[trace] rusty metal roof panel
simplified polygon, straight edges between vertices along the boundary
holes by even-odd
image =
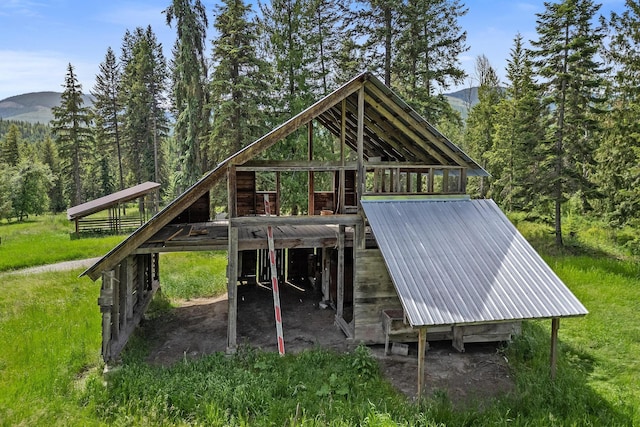
[[[457,199],[453,200],[377,200],[362,200],[362,204],[411,326],[425,326],[484,323],[525,319],[579,316],[587,314],[586,309],[517,230],[492,200]]]
[[[141,184],[122,190],[100,198],[72,207],[67,210],[67,216],[69,220],[86,216],[106,209],[119,203],[123,203],[140,197],[153,191],[160,187],[160,183],[150,182],[146,182]]]

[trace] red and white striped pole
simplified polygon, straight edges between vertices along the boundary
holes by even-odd
[[[274,304],[277,338],[278,349],[280,356],[285,354],[281,311],[277,273],[273,234],[272,227],[268,225],[267,230],[271,276]],[[265,213],[267,217],[270,216],[270,208],[269,195],[264,193],[264,199]]]

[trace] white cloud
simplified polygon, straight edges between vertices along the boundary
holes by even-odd
[[[45,4],[36,1],[28,0],[2,0],[0,3],[0,16],[14,17],[18,15],[25,17],[37,17],[41,16],[39,11]]]

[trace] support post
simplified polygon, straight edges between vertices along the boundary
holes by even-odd
[[[550,375],[552,380],[555,380],[557,367],[557,343],[559,324],[559,318],[552,318],[551,337],[550,363]]]
[[[364,191],[365,176],[364,159],[364,119],[365,97],[365,90],[363,85],[358,92],[357,130],[357,153],[358,157],[357,164],[357,187],[356,191],[357,199],[357,204],[360,210],[361,206],[360,200]]]
[[[315,209],[315,203],[314,196],[315,192],[314,183],[314,172],[309,170],[308,175],[308,215],[314,215]],[[313,161],[313,121],[308,122],[308,158],[309,162]]]
[[[425,356],[427,345],[427,329],[428,328],[424,327],[419,328],[418,347],[418,398],[422,397],[424,392],[425,363]]]
[[[237,349],[237,289],[238,271],[237,267],[238,255],[238,228],[230,226],[229,231],[229,239],[228,262],[227,274],[228,280],[227,288],[228,294],[228,335],[226,352],[229,354],[235,353]]]
[[[339,226],[338,245],[338,254],[337,277],[337,296],[336,317],[343,319],[344,303],[344,275],[345,271],[344,266],[345,255],[344,257],[345,239],[345,226],[341,225]]]
[[[110,352],[112,333],[112,308],[113,310],[114,285],[116,281],[114,270],[110,270],[103,273],[102,278],[102,286],[98,302],[102,315],[102,357],[105,362],[110,359]]]
[[[229,165],[227,172],[228,200],[228,208],[229,218],[237,217],[237,184],[236,169],[235,165]]]
[[[345,192],[346,194],[345,188],[346,184],[345,171],[344,167],[345,165],[345,156],[346,134],[346,99],[342,99],[341,120],[340,149],[340,161],[341,167],[339,171],[339,184],[338,182],[339,194],[338,196],[339,200],[339,212],[336,213],[344,214],[345,210]]]
[[[323,301],[328,301],[330,298],[330,263],[329,252],[327,248],[323,246],[322,251],[322,262],[323,266],[322,271],[322,289]]]

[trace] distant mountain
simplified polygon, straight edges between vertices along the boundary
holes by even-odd
[[[478,87],[473,87],[469,88],[466,88],[452,93],[444,94],[451,106],[456,110],[461,113],[462,117],[466,119],[469,109],[478,103]]]
[[[10,97],[0,101],[0,118],[4,120],[21,121],[32,123],[39,123],[46,124],[53,119],[51,108],[60,105],[61,93],[57,92],[34,92]],[[93,101],[89,95],[83,95],[84,105],[91,106]]]
[[[10,97],[0,101],[0,119],[7,120],[47,124],[53,119],[51,108],[60,104],[61,92],[34,92]],[[444,95],[455,110],[459,111],[462,115],[464,119],[467,117],[469,107],[475,105],[478,101],[478,87],[472,87],[449,93]],[[91,106],[93,102],[92,98],[88,95],[83,95],[84,102],[86,106]]]

